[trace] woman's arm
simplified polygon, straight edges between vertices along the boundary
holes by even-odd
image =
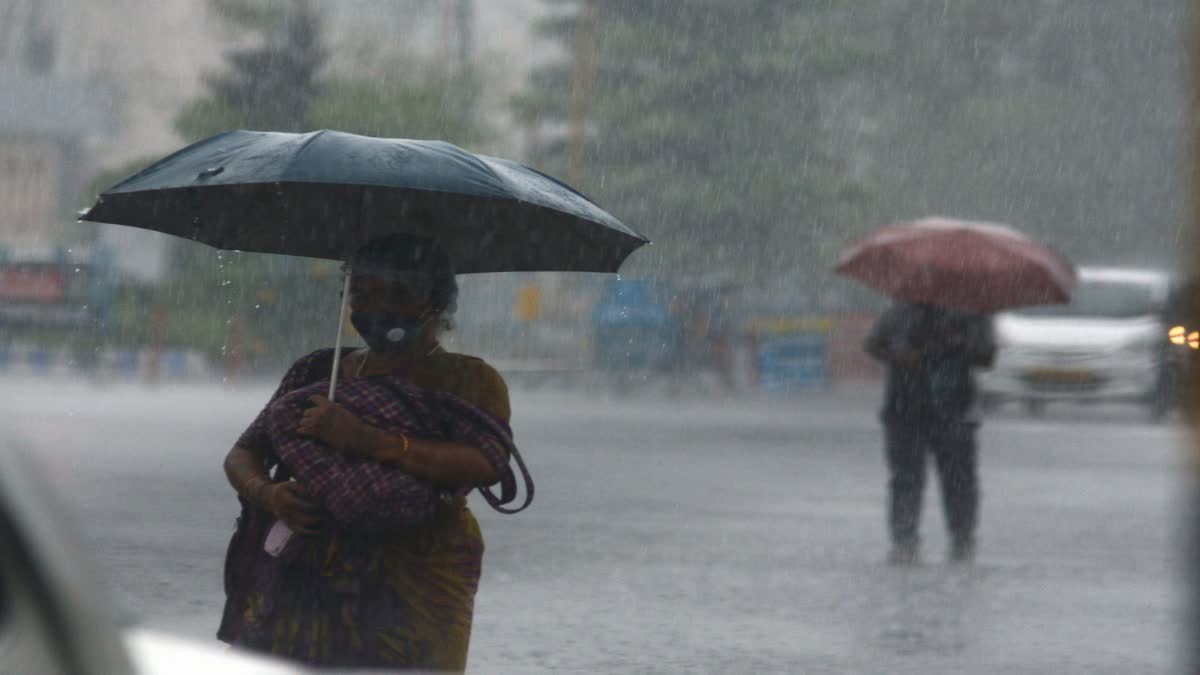
[[[305,411],[298,429],[300,433],[318,438],[339,451],[346,452],[396,468],[412,476],[442,485],[465,486],[491,485],[499,480],[498,471],[482,449],[461,443],[418,439],[402,434],[394,434],[368,424],[342,406],[331,402],[326,397],[314,396],[309,399],[313,406]],[[507,451],[498,448],[502,463],[507,461]]]
[[[451,442],[416,439],[399,434],[393,434],[362,423],[357,447],[363,454],[382,463],[393,466],[407,473],[439,484],[468,486],[491,485],[500,479],[497,472],[482,450],[463,444]]]
[[[224,471],[229,483],[238,494],[259,508],[267,509],[264,488],[272,483],[267,467],[265,455],[236,444],[227,454],[224,463]]]
[[[270,440],[266,427],[266,422],[270,405],[289,392],[303,386],[310,377],[314,364],[327,357],[333,350],[317,350],[299,359],[290,366],[272,396],[247,429],[242,433],[226,456],[223,469],[230,484],[239,495],[261,508],[267,508],[263,484],[271,482],[268,470],[268,453],[254,449],[269,447]]]
[[[273,482],[268,472],[265,454],[236,444],[225,457],[224,468],[228,481],[238,494],[252,504],[274,515],[285,522],[292,530],[302,535],[317,534],[322,523],[322,508],[319,502],[310,496],[300,484],[291,481]]]

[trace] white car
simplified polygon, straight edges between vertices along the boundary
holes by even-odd
[[[1172,284],[1169,274],[1154,269],[1080,268],[1079,279],[1070,304],[1031,308],[997,315],[996,332],[999,349],[995,368],[982,374],[980,384],[984,405],[992,406],[1011,401],[1021,401],[1032,414],[1040,413],[1046,403],[1057,401],[1090,402],[1123,402],[1144,404],[1155,410],[1162,356],[1169,328],[1163,325],[1162,312]]]

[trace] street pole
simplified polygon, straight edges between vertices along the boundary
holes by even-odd
[[[457,62],[458,73],[460,77],[468,75],[472,70],[473,48],[474,9],[473,0],[457,0],[455,11]]]
[[[595,0],[580,0],[579,12],[576,18],[572,102],[569,120],[569,144],[567,173],[568,183],[579,189],[586,173],[585,159],[592,92],[594,83],[596,42],[595,33]]]
[[[572,186],[582,191],[587,172],[586,155],[590,114],[596,64],[596,0],[580,0],[575,29],[572,100],[568,128],[569,135],[566,172],[567,182]],[[578,320],[584,312],[581,304],[577,275],[560,276],[560,282],[554,309],[554,313],[569,320]]]
[[[242,335],[241,316],[240,312],[235,311],[229,319],[227,337],[225,349],[225,368],[227,384],[235,384],[238,378],[242,360],[243,346]]]
[[[162,361],[163,349],[166,338],[169,320],[169,316],[166,310],[162,308],[156,308],[151,312],[150,317],[151,324],[150,343],[146,372],[146,382],[152,385],[158,384],[162,375]]]

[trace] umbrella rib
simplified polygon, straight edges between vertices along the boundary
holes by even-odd
[[[284,168],[280,173],[280,182],[287,182],[285,177],[289,176],[293,167],[301,158],[312,144],[321,137],[326,134],[328,130],[322,129],[308,134],[304,140],[288,160]]]

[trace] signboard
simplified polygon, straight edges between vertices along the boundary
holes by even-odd
[[[99,319],[109,303],[112,290],[111,277],[104,256],[93,256],[90,251],[84,252],[59,249],[18,256],[8,252],[0,253],[0,324],[36,325],[62,327],[76,327]]]
[[[94,316],[89,307],[81,305],[73,306],[57,304],[11,304],[7,302],[0,302],[0,323],[35,324],[39,325],[74,326],[85,324]]]
[[[518,319],[524,321],[533,321],[539,319],[542,313],[542,293],[539,287],[530,285],[523,287],[518,291],[515,309],[515,313]]]
[[[769,337],[761,340],[758,354],[760,387],[768,393],[784,393],[821,387],[828,383],[827,353],[828,349],[828,336],[820,333],[795,333]]]
[[[62,302],[66,294],[64,271],[61,265],[53,264],[39,264],[17,263],[0,266],[0,301],[9,302],[47,303]]]
[[[829,383],[830,336],[834,324],[828,318],[799,316],[759,317],[749,323],[748,330],[757,337],[758,350],[757,357],[760,389],[775,394],[784,394],[823,387]]]

